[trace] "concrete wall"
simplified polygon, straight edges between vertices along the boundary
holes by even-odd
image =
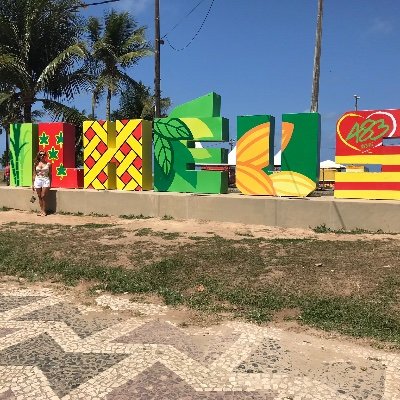
[[[108,191],[61,189],[51,189],[49,199],[49,209],[56,212],[114,215],[140,215],[160,217],[167,215],[177,219],[196,219],[273,226],[307,228],[325,224],[328,228],[349,230],[358,228],[373,231],[381,230],[385,232],[400,232],[400,203],[396,201],[352,200],[334,199],[329,196],[300,199],[254,196],[247,196],[238,194],[216,195],[202,195],[178,193]],[[4,187],[0,188],[0,207],[37,211],[39,205],[29,203],[32,192],[29,188]]]

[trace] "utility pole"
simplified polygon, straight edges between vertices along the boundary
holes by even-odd
[[[320,64],[321,52],[322,30],[323,6],[323,0],[318,0],[318,9],[317,20],[316,37],[314,57],[313,77],[312,90],[311,103],[310,112],[318,112],[319,85],[320,75]]]
[[[356,95],[354,95],[355,101],[355,109],[357,112],[358,108],[358,101],[360,98],[360,96]]]
[[[6,150],[6,155],[5,162],[6,160],[6,165],[8,164],[10,160],[9,155],[9,145],[10,129],[10,125],[9,125],[5,128],[5,132],[6,136],[5,135],[6,141],[6,147],[5,152]]]
[[[155,118],[161,118],[161,100],[160,79],[160,47],[161,43],[160,34],[160,21],[159,4],[159,0],[155,0],[155,70],[154,83],[155,105]]]

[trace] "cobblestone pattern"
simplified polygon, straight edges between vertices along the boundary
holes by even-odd
[[[0,399],[61,399],[65,400],[80,399],[96,400],[161,399],[175,400],[182,399],[244,399],[298,400],[307,399],[334,400],[365,399],[400,400],[400,359],[398,355],[302,334],[288,333],[277,329],[236,322],[228,322],[219,326],[206,328],[181,327],[168,320],[168,309],[163,306],[133,303],[121,298],[105,295],[99,296],[95,308],[72,304],[67,294],[62,296],[47,290],[13,290],[0,287]],[[126,312],[127,310],[138,311],[138,315]]]

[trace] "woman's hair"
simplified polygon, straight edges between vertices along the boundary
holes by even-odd
[[[41,159],[42,154],[43,155],[46,155],[46,152],[42,150],[38,152],[34,162],[34,166],[36,167],[39,163]]]

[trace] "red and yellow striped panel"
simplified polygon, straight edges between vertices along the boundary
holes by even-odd
[[[125,120],[113,122],[107,121],[85,121],[83,125],[84,167],[84,187],[101,190],[108,189],[131,190],[150,190],[152,185],[151,156],[151,122],[138,119],[136,120]]]
[[[346,198],[369,199],[389,199],[400,200],[400,172],[337,172],[335,176],[335,190],[334,194],[335,198]]]
[[[364,166],[373,165],[381,165],[381,172],[344,172],[336,173],[335,180],[335,198],[387,199],[400,199],[400,148],[397,144],[400,137],[398,126],[400,122],[400,110],[373,110],[371,111],[353,111],[346,113],[338,120],[336,136],[336,163],[347,165],[351,164]]]

